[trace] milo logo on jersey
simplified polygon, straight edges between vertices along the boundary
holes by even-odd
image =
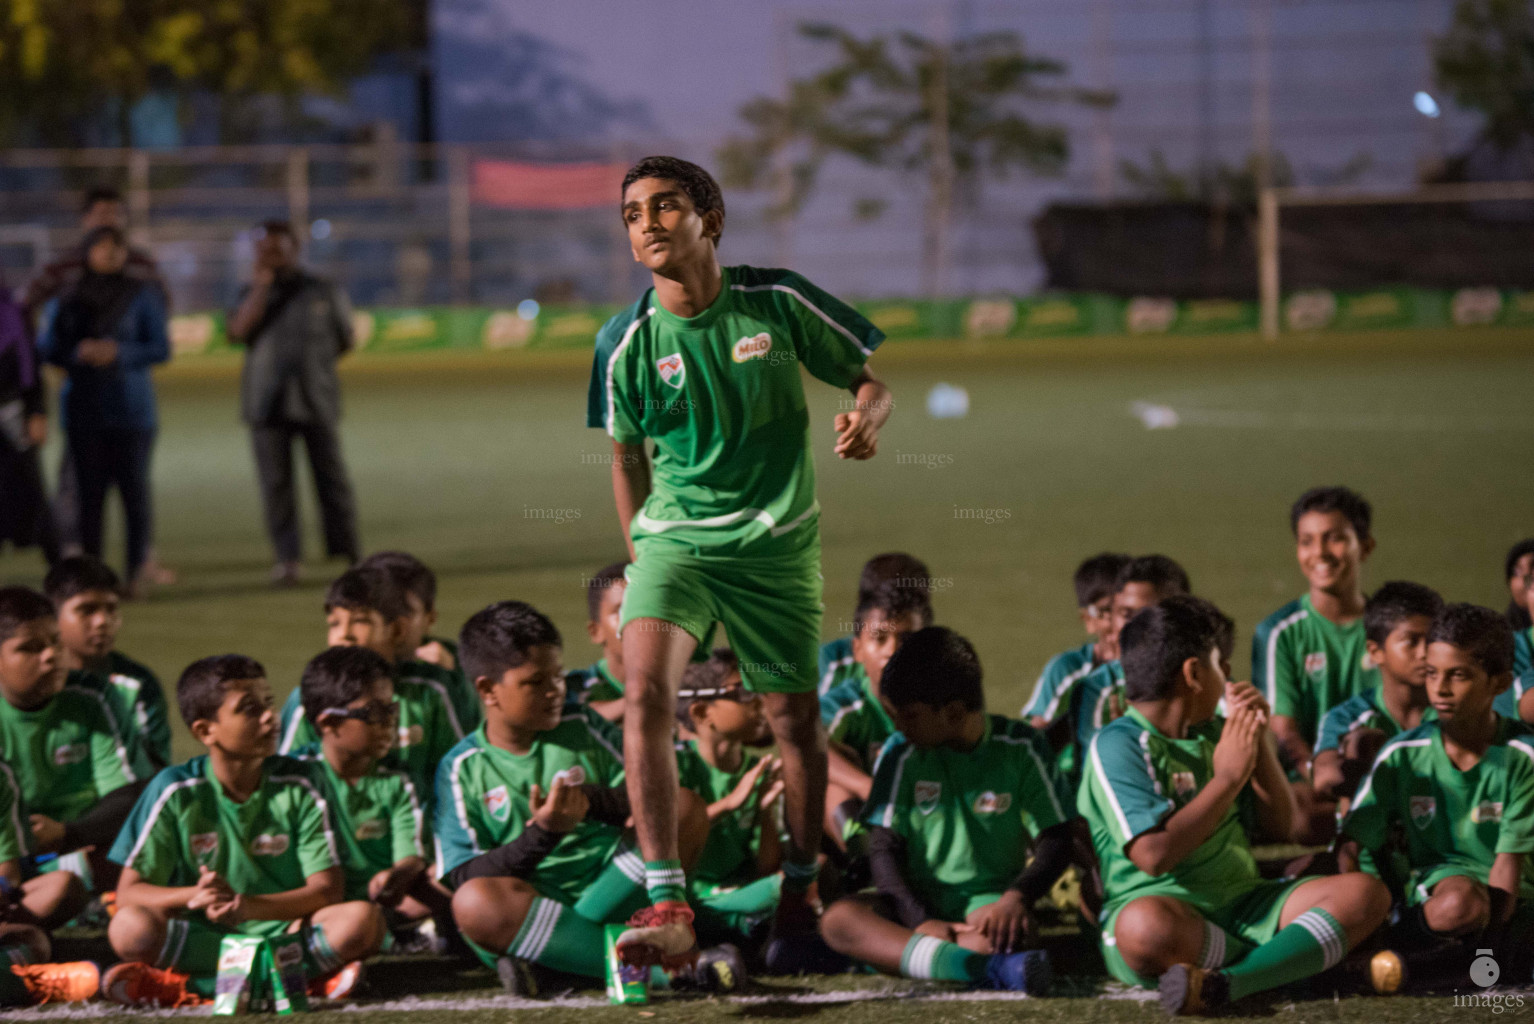
[[[1476,824],[1495,823],[1501,822],[1503,817],[1503,802],[1488,802],[1481,803],[1472,809],[1470,816],[1472,822]]]
[[[1171,780],[1174,791],[1179,800],[1185,800],[1195,794],[1198,787],[1195,774],[1189,771],[1172,772]]]
[[[1418,829],[1426,829],[1432,822],[1436,814],[1436,799],[1429,796],[1412,796],[1409,803],[1409,807],[1412,820]]]
[[[1012,794],[1003,792],[999,794],[991,791],[986,791],[977,796],[973,804],[975,814],[990,814],[1003,813],[1010,808],[1012,801]]]
[[[566,786],[574,787],[583,785],[586,781],[587,776],[583,767],[579,765],[574,765],[555,774],[550,784],[563,781]]]
[[[253,855],[258,856],[280,856],[289,849],[290,838],[287,834],[260,834],[252,842],[250,848]]]
[[[680,354],[676,353],[661,358],[656,361],[656,365],[663,381],[670,386],[677,389],[681,388],[685,379],[685,366]]]
[[[376,818],[360,822],[354,832],[355,838],[360,841],[376,840],[386,837],[388,830],[387,822],[382,819]]]
[[[1324,675],[1327,667],[1327,655],[1323,652],[1306,654],[1304,665],[1305,672],[1314,679],[1318,679]]]
[[[732,354],[733,362],[742,363],[752,359],[764,358],[771,350],[772,344],[770,336],[766,331],[748,338],[742,338],[734,344]]]
[[[199,860],[215,854],[218,848],[219,838],[217,832],[193,833],[189,839],[189,844],[192,854]]]
[[[89,748],[87,744],[68,744],[57,747],[53,753],[53,761],[56,766],[65,766],[84,762],[89,757]]]

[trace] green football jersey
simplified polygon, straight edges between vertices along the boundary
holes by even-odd
[[[1067,700],[1069,717],[1072,723],[1074,740],[1078,751],[1084,751],[1101,728],[1126,713],[1128,708],[1124,673],[1121,662],[1116,659],[1101,665],[1071,687]]]
[[[1395,825],[1405,837],[1406,856],[1416,882],[1444,867],[1462,867],[1477,873],[1483,881],[1498,853],[1534,854],[1534,729],[1499,716],[1496,739],[1476,766],[1461,772],[1447,756],[1438,722],[1431,722],[1396,737],[1383,748],[1341,826],[1342,836],[1355,840],[1371,854],[1385,848]],[[1519,899],[1534,899],[1534,856],[1525,856]]]
[[[150,884],[167,887],[196,885],[202,865],[219,873],[237,894],[268,895],[301,888],[311,876],[341,864],[327,801],[312,779],[310,766],[277,754],[265,760],[261,785],[245,802],[233,801],[213,775],[210,759],[205,755],[159,772],[141,795],[111,850],[109,859],[139,873]]]
[[[457,730],[460,738],[477,728],[483,717],[482,703],[478,693],[463,671],[458,661],[456,648],[451,648],[457,667],[450,669],[415,658],[401,662],[396,672],[397,679],[424,686],[439,693],[451,714],[451,726]]]
[[[1031,698],[1019,715],[1025,718],[1042,717],[1052,724],[1068,711],[1070,690],[1095,670],[1095,643],[1090,641],[1081,647],[1065,651],[1050,659],[1037,681]]]
[[[70,822],[94,806],[100,798],[137,779],[124,738],[106,697],[93,689],[66,685],[59,694],[38,710],[23,711],[0,698],[0,759],[14,769],[24,801],[30,812],[62,822]]]
[[[404,772],[389,769],[380,764],[364,777],[349,782],[338,775],[317,744],[295,752],[295,758],[310,767],[312,779],[328,805],[345,876],[347,900],[368,900],[368,885],[375,875],[410,857],[427,858],[425,809],[413,783]]]
[[[710,890],[722,885],[741,884],[754,880],[756,876],[756,858],[761,846],[760,801],[769,784],[768,775],[764,772],[748,800],[736,811],[722,815],[712,822],[704,848],[689,875],[690,885]],[[744,752],[741,765],[733,772],[724,771],[709,764],[698,751],[695,739],[676,744],[680,786],[695,793],[710,805],[728,796],[761,758]]]
[[[929,908],[953,906],[970,897],[1005,892],[1025,866],[1031,838],[1071,817],[1068,799],[1051,764],[1053,757],[1042,737],[1024,722],[987,714],[982,739],[973,750],[961,751],[946,747],[921,749],[898,733],[889,740],[878,759],[863,820],[870,825],[893,830],[907,841],[905,877],[914,894]]]
[[[799,366],[835,388],[849,388],[884,334],[851,308],[790,271],[734,266],[724,268],[720,296],[697,317],[680,318],[664,309],[651,291],[599,330],[588,400],[588,426],[604,428],[617,442],[634,444],[648,438],[655,442],[650,494],[630,526],[633,540],[662,538],[703,555],[764,557],[812,550],[819,540],[809,417]]]
[[[1328,711],[1322,721],[1315,753],[1340,748],[1342,740],[1348,733],[1361,729],[1376,729],[1382,731],[1387,741],[1402,732],[1402,725],[1394,719],[1384,701],[1382,687],[1376,686],[1347,700]],[[1436,712],[1430,707],[1424,709],[1423,722],[1436,718]]]
[[[1275,715],[1295,718],[1306,741],[1314,748],[1323,716],[1332,708],[1380,682],[1378,669],[1369,664],[1362,616],[1347,626],[1339,626],[1316,611],[1308,594],[1270,614],[1255,630],[1252,651],[1252,683],[1265,695]]]
[[[1132,705],[1125,715],[1106,724],[1089,743],[1076,806],[1089,825],[1102,873],[1106,899],[1103,919],[1135,897],[1158,894],[1177,898],[1205,911],[1221,907],[1258,885],[1261,880],[1239,813],[1239,801],[1234,801],[1209,839],[1163,875],[1151,876],[1135,865],[1126,852],[1132,840],[1163,822],[1168,816],[1189,803],[1214,776],[1213,753],[1224,724],[1221,718],[1190,728],[1186,739],[1165,736]]]
[[[135,768],[146,778],[169,764],[171,756],[171,734],[167,702],[160,681],[150,669],[116,650],[108,653],[106,665],[99,670],[70,673],[70,683],[96,689],[106,696],[125,738]]]
[[[566,687],[565,705],[568,711],[580,703],[607,702],[621,698],[625,692],[624,684],[610,672],[607,661],[604,656],[591,666],[584,669],[572,669],[565,675]]]
[[[423,684],[418,678],[399,677],[394,682],[395,696],[401,707],[397,743],[385,759],[386,767],[401,769],[408,774],[418,793],[429,800],[438,763],[463,737],[449,699],[441,687]],[[304,713],[300,689],[294,688],[282,707],[279,753],[290,754],[306,746],[317,746],[321,740],[317,730]]]
[[[21,859],[31,853],[31,833],[28,810],[22,799],[21,790],[15,774],[7,764],[0,760],[0,865]]]
[[[817,688],[818,694],[823,697],[850,677],[858,666],[853,655],[852,637],[849,635],[826,642],[819,649],[817,658],[819,681]]]
[[[1519,705],[1524,694],[1534,687],[1534,639],[1534,627],[1515,632],[1513,671],[1514,681],[1512,686],[1497,697],[1493,707],[1499,714],[1516,720],[1520,718]]]
[[[856,670],[847,680],[820,699],[821,715],[830,740],[851,749],[855,756],[854,762],[869,774],[885,743],[896,731],[893,721],[872,688],[872,684],[861,666],[854,665]]]
[[[528,753],[520,756],[491,744],[482,726],[452,749],[438,769],[434,830],[437,876],[442,879],[462,863],[516,839],[532,818],[529,797],[531,786],[537,783],[545,794],[551,790],[555,776],[563,772],[570,783],[612,787],[623,783],[622,755],[580,716],[565,716],[557,727],[538,735]],[[553,899],[572,904],[609,862],[620,856],[622,830],[587,818],[561,839],[528,880],[541,894]],[[633,877],[643,879],[643,862],[631,853],[621,853],[637,869]]]

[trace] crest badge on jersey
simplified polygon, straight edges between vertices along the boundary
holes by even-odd
[[[935,808],[941,794],[941,783],[929,781],[916,781],[914,789],[914,793],[917,809],[924,814],[930,814]]]
[[[1430,796],[1411,796],[1409,804],[1410,812],[1413,823],[1419,829],[1425,829],[1431,824],[1436,814],[1436,799]]]
[[[81,763],[89,757],[89,748],[87,744],[65,744],[54,749],[53,760],[56,766],[63,766]]]
[[[1472,809],[1470,816],[1472,822],[1476,824],[1495,823],[1501,823],[1503,816],[1503,803],[1486,801],[1481,803]]]
[[[508,820],[510,811],[510,803],[507,788],[504,784],[487,791],[483,797],[483,801],[487,812],[495,821],[504,822]]]
[[[1172,777],[1173,788],[1178,797],[1185,799],[1193,795],[1197,789],[1196,775],[1190,771],[1185,772],[1173,772]]]
[[[770,335],[766,332],[762,332],[750,337],[743,337],[735,343],[732,352],[733,361],[737,363],[743,363],[753,359],[763,358],[771,351],[772,343]]]
[[[677,389],[681,388],[685,379],[685,366],[679,352],[657,359],[656,365],[663,381],[670,386]]]
[[[991,814],[1002,813],[1010,808],[1012,801],[1012,794],[1003,792],[999,794],[992,791],[987,791],[980,794],[974,802],[974,811],[978,814]]]
[[[1327,665],[1327,656],[1325,652],[1314,652],[1306,655],[1304,665],[1305,673],[1316,679],[1325,673]]]
[[[388,831],[388,826],[386,820],[379,818],[375,818],[360,822],[357,826],[354,833],[356,840],[365,841],[380,839],[386,836]]]

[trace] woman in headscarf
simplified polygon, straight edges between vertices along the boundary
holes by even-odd
[[[150,367],[168,360],[170,349],[165,309],[158,290],[123,273],[129,253],[123,232],[111,226],[94,229],[85,240],[86,268],[77,285],[59,299],[58,307],[39,345],[47,362],[64,368],[69,375],[61,393],[61,418],[78,476],[78,512],[82,546],[88,554],[101,558],[104,508],[107,490],[115,485],[123,501],[126,523],[126,578],[131,596],[143,593],[142,569],[150,537],[150,459],[158,423]]]
[[[0,546],[7,540],[19,548],[39,544],[50,565],[57,560],[58,553],[53,521],[45,493],[38,451],[48,435],[45,390],[30,336],[20,307],[14,302],[10,290],[0,280]]]

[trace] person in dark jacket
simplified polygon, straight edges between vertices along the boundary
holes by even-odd
[[[319,498],[327,555],[357,562],[359,550],[354,494],[342,457],[338,426],[341,412],[336,362],[354,346],[350,304],[342,288],[300,267],[298,238],[287,221],[269,221],[261,226],[253,279],[228,323],[230,339],[248,348],[241,379],[242,418],[249,425],[262,491],[266,526],[277,555],[272,580],[278,586],[296,584],[301,572],[301,545],[294,491],[292,449],[296,438],[304,439]]]
[[[159,290],[125,273],[129,252],[124,232],[114,226],[96,228],[85,239],[86,266],[77,284],[59,299],[58,307],[38,346],[48,362],[66,369],[68,376],[61,393],[62,421],[78,479],[77,510],[81,542],[87,554],[101,558],[104,506],[108,489],[114,485],[122,498],[127,526],[125,575],[130,596],[142,595],[145,582],[141,575],[151,535],[150,462],[158,421],[150,367],[169,360],[170,348],[165,308]]]
[[[0,280],[0,545],[9,540],[17,548],[39,545],[51,566],[59,556],[53,520],[42,478],[39,451],[47,436],[47,417],[44,386],[30,334],[19,306],[14,302],[8,288]]]

